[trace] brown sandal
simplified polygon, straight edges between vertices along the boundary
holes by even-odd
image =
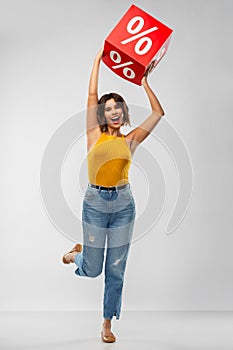
[[[62,260],[64,264],[70,264],[71,261],[67,259],[68,255],[74,252],[76,252],[81,253],[82,251],[82,245],[80,244],[76,244],[71,251],[70,251],[63,256]]]
[[[116,339],[115,335],[111,332],[111,335],[105,335],[104,336],[103,331],[101,331],[101,337],[103,342],[108,343],[112,343],[116,341]]]

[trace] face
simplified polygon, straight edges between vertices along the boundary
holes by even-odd
[[[106,100],[104,113],[108,126],[109,126],[115,129],[118,128],[119,128],[124,124],[123,119],[123,110],[121,106],[121,103],[117,102],[112,98],[107,101]]]

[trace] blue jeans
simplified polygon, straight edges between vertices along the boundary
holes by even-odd
[[[129,183],[127,187],[113,191],[98,189],[88,186],[84,197],[82,213],[83,237],[83,252],[75,256],[75,264],[79,267],[74,271],[78,276],[96,277],[101,274],[104,262],[105,248],[106,246],[105,267],[105,283],[103,307],[103,318],[111,320],[114,316],[119,320],[121,308],[122,293],[125,269],[135,221],[135,203]]]

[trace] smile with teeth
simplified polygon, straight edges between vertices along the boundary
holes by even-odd
[[[120,118],[119,116],[115,116],[117,117],[113,117],[110,119],[114,122],[118,122]]]

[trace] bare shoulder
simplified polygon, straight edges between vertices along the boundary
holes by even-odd
[[[125,140],[132,154],[133,154],[137,146],[138,145],[134,142],[135,136],[135,129],[133,129],[133,130],[129,132],[129,133],[124,136],[125,138]]]
[[[93,147],[99,138],[101,136],[102,132],[99,126],[95,127],[91,129],[86,132],[87,138],[87,148],[88,152],[90,151],[92,147]]]
[[[132,141],[135,137],[135,129],[132,130],[127,134],[125,136],[126,139],[130,141]]]
[[[146,130],[140,127],[136,127],[126,135],[125,136],[126,139],[132,153],[133,153],[138,146],[149,134],[150,133]]]

